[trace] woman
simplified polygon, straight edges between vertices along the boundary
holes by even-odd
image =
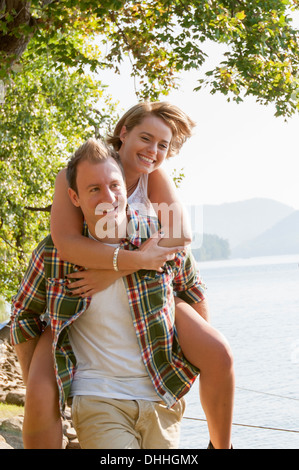
[[[122,250],[118,252],[117,264],[119,271],[113,270],[114,249],[82,236],[82,215],[71,203],[67,194],[67,186],[64,169],[57,178],[51,217],[51,229],[52,237],[61,257],[67,261],[89,268],[86,271],[69,275],[75,280],[72,285],[74,295],[90,296],[109,285],[127,272],[133,272],[140,269],[162,270],[164,263],[178,247],[190,243],[191,237],[183,211],[170,181],[160,167],[164,160],[176,154],[191,133],[194,123],[189,117],[176,107],[167,103],[158,102],[154,103],[140,103],[129,110],[120,120],[116,127],[113,135],[108,140],[118,152],[125,172],[129,205],[147,213],[156,212],[167,236],[162,238],[157,238],[155,244],[150,238],[140,249],[133,252]],[[192,307],[177,298],[176,303],[176,325],[182,349],[187,359],[201,371],[200,380],[200,397],[207,419],[211,442],[215,448],[230,448],[234,387],[234,375],[231,352],[226,340],[208,322],[208,308],[205,300]],[[51,332],[48,327],[39,340],[30,365],[27,387],[28,398],[23,431],[24,442],[28,448],[45,447],[59,447],[62,435],[52,358],[49,353],[51,341]],[[36,400],[44,401],[42,387],[47,391],[47,405],[43,404],[43,415],[36,413]],[[174,209],[169,217],[166,224],[162,223],[166,206]],[[43,385],[40,377],[43,372]],[[180,231],[176,230],[179,223]],[[46,361],[41,362],[41,356]]]

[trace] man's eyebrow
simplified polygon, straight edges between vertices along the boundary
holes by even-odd
[[[87,188],[88,188],[96,186],[101,186],[97,183],[92,183],[88,185],[87,184]]]
[[[93,187],[98,187],[102,185],[99,183],[92,183],[88,185],[87,185],[86,189],[87,187],[87,189]],[[111,180],[109,184],[112,184],[116,182],[118,183],[122,181],[121,176],[120,178],[116,178],[113,180]]]

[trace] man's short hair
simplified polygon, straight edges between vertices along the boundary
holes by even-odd
[[[67,180],[70,188],[74,190],[76,193],[78,192],[76,180],[77,176],[77,167],[80,162],[84,161],[88,161],[94,164],[101,163],[105,161],[110,157],[114,159],[118,165],[121,171],[124,180],[125,182],[125,177],[123,168],[118,154],[112,147],[108,146],[100,140],[94,138],[90,138],[76,150],[70,159],[67,166]]]

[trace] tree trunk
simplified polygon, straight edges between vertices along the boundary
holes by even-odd
[[[33,26],[34,21],[30,13],[30,9],[31,1],[14,0],[0,0],[0,20],[6,24],[7,30],[8,31],[0,33],[0,54],[4,56],[5,61],[10,68],[24,52],[33,34],[33,27],[31,32],[22,32],[22,26]],[[11,20],[7,19],[10,14]]]

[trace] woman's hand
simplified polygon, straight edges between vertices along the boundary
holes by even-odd
[[[159,272],[163,272],[163,267],[166,262],[175,258],[175,253],[184,249],[184,246],[168,247],[163,247],[159,246],[159,242],[163,237],[163,230],[160,230],[153,235],[140,246],[139,251],[141,254],[141,265],[139,269],[155,270]]]
[[[91,296],[105,289],[115,282],[119,278],[125,275],[126,273],[119,271],[118,272],[111,270],[102,270],[90,269],[88,270],[75,272],[68,275],[67,278],[72,281],[68,286],[68,288],[74,296],[79,296],[83,298]]]

